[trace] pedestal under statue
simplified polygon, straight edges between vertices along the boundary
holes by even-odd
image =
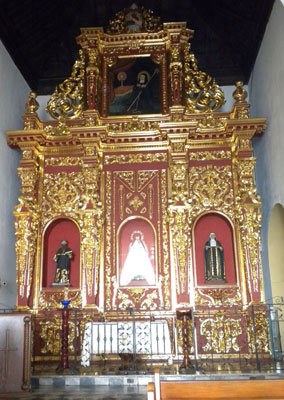
[[[61,242],[62,247],[58,249],[53,259],[57,264],[54,283],[53,282],[52,286],[70,286],[70,262],[73,257],[73,253],[71,249],[67,247],[67,240],[63,239]]]
[[[205,260],[205,282],[226,282],[225,274],[224,259],[224,251],[222,246],[220,242],[216,238],[214,231],[209,234],[209,240],[205,244],[204,250]]]

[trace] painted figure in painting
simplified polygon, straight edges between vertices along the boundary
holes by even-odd
[[[224,259],[224,251],[222,246],[220,242],[216,238],[214,231],[209,234],[209,240],[205,244],[204,250],[205,260],[205,282],[226,282],[225,274]]]
[[[155,275],[154,271],[149,255],[146,243],[144,241],[144,237],[142,231],[134,231],[131,235],[131,240],[129,246],[128,253],[123,266],[120,279],[120,285],[129,285],[133,281],[146,281],[148,285],[155,285]]]
[[[70,261],[73,257],[73,253],[71,249],[67,247],[67,240],[63,239],[61,242],[62,247],[58,249],[58,250],[54,256],[53,260],[57,263],[57,265],[54,284],[52,285],[69,285],[70,283],[69,277],[70,273]]]
[[[109,115],[150,114],[160,112],[159,89],[159,79],[158,81],[159,68],[150,59],[143,60],[133,59],[123,60],[124,64],[120,61],[121,65],[117,66],[116,70],[112,72],[113,86],[110,90],[111,94],[110,98]]]

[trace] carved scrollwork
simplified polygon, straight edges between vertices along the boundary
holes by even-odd
[[[110,132],[119,133],[133,132],[150,131],[152,130],[155,131],[159,130],[159,122],[155,121],[144,121],[140,119],[136,116],[132,116],[131,120],[126,122],[113,123],[109,124],[108,123],[109,130]]]
[[[225,316],[221,315],[220,316],[216,315],[215,317],[205,319],[201,321],[200,328],[200,334],[206,337],[207,343],[202,347],[203,351],[208,352],[214,351],[218,354],[221,353],[225,353],[238,352],[240,348],[238,341],[238,337],[242,334],[241,319],[226,318]]]
[[[186,163],[173,163],[170,168],[171,172],[172,184],[172,194],[173,200],[177,201],[181,201],[184,202],[188,198],[187,181],[188,173],[187,175],[188,168]]]
[[[66,120],[62,118],[61,120],[60,118],[57,126],[49,125],[44,128],[44,132],[45,132],[47,138],[51,138],[65,136],[70,136],[70,130],[66,123]]]
[[[196,113],[205,112],[210,110],[214,111],[217,110],[225,103],[224,94],[213,78],[198,69],[196,57],[194,55],[190,50],[190,46],[188,43],[184,48],[184,81],[185,91],[187,95],[186,104],[187,102],[187,108],[190,113]]]
[[[119,304],[118,308],[122,310],[126,310],[126,308],[131,307],[135,308],[134,307],[134,302],[130,299],[128,294],[120,290],[118,290],[118,294],[117,296],[119,300],[121,300],[121,302]]]
[[[148,153],[146,154],[142,153],[138,153],[136,154],[132,154],[110,155],[106,155],[104,159],[106,165],[119,164],[126,164],[143,163],[162,162],[166,162],[167,160],[167,154],[165,153]]]
[[[146,299],[142,301],[141,305],[141,309],[144,310],[153,310],[157,309],[157,304],[155,301],[157,298],[158,300],[158,295],[156,291],[154,291],[152,292],[146,296]]]
[[[20,213],[16,213],[15,229],[16,233],[16,242],[15,246],[16,254],[16,264],[18,275],[19,295],[27,300],[29,297],[32,283],[33,273],[34,260],[36,251],[37,233],[38,225],[39,223],[37,215],[33,214],[29,215],[25,213],[21,214]]]
[[[227,307],[234,306],[242,304],[241,294],[239,289],[231,288],[227,289],[195,289],[195,306],[214,307],[218,308],[221,307]]]
[[[82,198],[84,187],[84,177],[82,172],[76,172],[68,173],[64,171],[56,174],[45,174],[44,181],[44,187],[43,210],[49,211],[51,209],[56,212],[73,212],[79,209],[80,204],[81,206],[80,199]]]
[[[47,111],[54,119],[61,120],[72,119],[76,118],[80,115],[83,110],[84,104],[84,94],[85,72],[85,58],[83,50],[80,50],[79,53],[80,59],[76,60],[73,66],[72,72],[70,77],[64,80],[54,92],[47,105]]]
[[[56,292],[42,291],[39,298],[39,302],[41,307],[47,309],[56,309],[61,307],[62,306],[61,302],[64,297],[65,300],[69,300],[71,301],[70,308],[74,307],[74,308],[82,306],[82,302],[81,291],[70,291],[66,288],[68,290],[60,291]]]
[[[218,208],[228,213],[228,215],[232,215],[233,211],[234,198],[232,184],[232,172],[230,166],[221,166],[207,165],[205,166],[199,166],[190,168],[190,178],[192,194],[192,202],[193,212],[197,215],[200,211],[206,210],[210,207]]]
[[[82,193],[81,202],[83,203],[82,208],[84,209],[91,203],[94,208],[98,205],[100,205],[99,198],[99,191],[100,173],[99,169],[97,165],[89,165],[87,164],[82,166],[82,172],[84,180],[84,184],[85,188],[83,195]]]
[[[163,269],[164,275],[160,277],[161,285],[163,289],[164,299],[164,304],[166,309],[170,309],[171,305],[170,288],[170,276],[169,243],[168,227],[167,198],[168,200],[167,191],[167,185],[166,170],[161,170],[161,184],[162,206],[162,235],[163,243],[162,247],[163,255]]]
[[[153,17],[153,11],[146,9],[143,7],[139,7],[134,3],[130,8],[126,8],[116,14],[114,19],[109,21],[109,27],[107,32],[111,34],[117,34],[135,32],[152,32],[161,30],[160,17]]]
[[[211,152],[205,151],[192,152],[189,154],[189,158],[190,160],[199,161],[203,161],[227,159],[231,159],[231,155],[232,155],[231,151],[219,150],[221,151],[209,151]]]
[[[260,292],[261,289],[262,273],[260,249],[261,245],[261,239],[260,230],[262,215],[260,211],[261,203],[260,197],[257,193],[254,180],[254,171],[255,159],[251,158],[252,159],[244,159],[236,161],[236,169],[238,176],[238,188],[236,214],[241,233],[241,239],[244,252],[244,263],[245,263],[247,279],[250,292]]]
[[[246,323],[248,339],[248,343],[250,352],[255,353],[256,349],[260,352],[271,352],[270,345],[270,337],[269,318],[268,318],[265,310],[260,311],[256,310],[253,318],[251,315],[247,315],[246,319]]]
[[[96,212],[90,211],[84,215],[82,224],[81,229],[81,244],[83,256],[82,255],[84,274],[86,270],[86,278],[87,290],[89,297],[93,294],[96,295],[98,290],[99,273],[100,265],[100,248],[102,231],[103,221],[103,217],[102,210],[98,209]]]
[[[15,212],[21,211],[24,207],[31,211],[37,211],[38,207],[37,204],[37,200],[35,191],[35,187],[38,180],[39,174],[37,167],[28,167],[23,168],[18,168],[18,174],[20,178],[22,183],[21,194],[19,197],[19,204],[15,208]]]
[[[169,218],[172,235],[172,240],[175,258],[176,274],[177,281],[176,286],[181,288],[180,292],[185,294],[186,286],[186,278],[188,275],[188,261],[190,258],[190,226],[189,219],[187,213],[184,209],[182,209],[175,211],[170,209],[170,214]]]

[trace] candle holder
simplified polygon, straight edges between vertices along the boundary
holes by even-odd
[[[69,368],[68,347],[68,333],[69,325],[68,327],[69,316],[69,312],[68,305],[70,304],[70,300],[65,300],[61,301],[61,302],[63,306],[62,313],[62,324],[61,339],[62,343],[61,352],[61,357],[60,364],[56,371],[58,373],[66,373]]]

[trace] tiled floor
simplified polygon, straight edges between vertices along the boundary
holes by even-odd
[[[57,388],[53,386],[45,386],[38,389],[33,389],[33,392],[28,396],[17,398],[9,397],[9,400],[118,400],[145,400],[147,397],[147,386],[94,386],[87,388],[83,388],[79,386],[75,386],[62,388],[62,387]]]

